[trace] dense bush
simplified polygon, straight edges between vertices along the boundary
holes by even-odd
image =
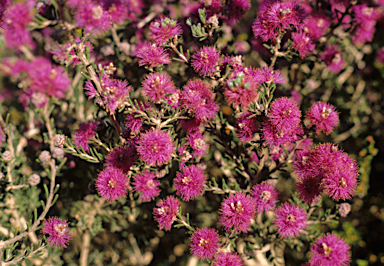
[[[384,74],[384,51],[379,30],[384,19],[384,1],[294,1],[205,0],[195,1],[122,0],[8,1],[0,2],[0,91],[0,129],[1,167],[0,265],[228,265],[367,265],[384,259],[384,253],[367,249],[362,238],[371,219],[362,210],[364,199],[372,199],[370,212],[383,221],[380,194],[369,197],[371,163],[378,151],[373,138],[382,134],[381,94]]]

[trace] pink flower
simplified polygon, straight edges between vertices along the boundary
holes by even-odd
[[[306,118],[310,120],[310,126],[315,125],[316,127],[316,134],[319,134],[321,130],[322,131],[323,131],[327,134],[331,133],[333,129],[333,128],[337,126],[339,122],[339,119],[338,112],[335,111],[335,107],[329,104],[322,102],[315,102],[306,113]]]
[[[229,22],[229,25],[232,25],[238,22],[246,13],[251,7],[251,3],[250,0],[231,0],[227,2],[226,1],[227,5],[224,10],[229,10],[228,15],[222,18],[225,19]]]
[[[155,217],[154,218],[159,224],[159,228],[161,229],[165,228],[166,232],[170,230],[173,222],[176,218],[177,215],[179,211],[179,207],[180,203],[178,199],[177,199],[173,196],[168,196],[166,199],[162,200],[161,199],[157,205],[157,208],[154,209],[154,213]]]
[[[96,129],[99,123],[100,122],[92,121],[94,122],[90,122],[82,123],[80,124],[79,129],[77,129],[73,138],[74,140],[74,144],[81,147],[82,148],[86,151],[89,151],[89,147],[88,143],[90,139],[95,137],[96,133]]]
[[[134,191],[139,192],[140,194],[139,200],[148,201],[150,201],[160,194],[160,190],[159,188],[160,184],[159,180],[157,180],[155,172],[151,172],[147,170],[144,170],[142,174],[138,174],[134,177],[134,181],[133,183],[134,187]]]
[[[204,184],[207,178],[203,170],[194,165],[190,165],[182,168],[181,172],[178,172],[174,181],[174,186],[176,190],[176,194],[180,196],[184,200],[188,201],[194,199],[200,195],[204,192]]]
[[[181,107],[186,110],[192,115],[199,121],[205,121],[213,119],[219,108],[218,106],[214,101],[215,96],[209,84],[199,79],[191,80],[184,86],[184,89],[181,93]]]
[[[40,92],[45,93],[50,96],[58,98],[65,98],[65,92],[69,90],[71,82],[67,74],[62,67],[54,66],[46,59],[40,57],[31,62],[27,73],[30,79],[30,91],[35,92]]]
[[[292,39],[293,41],[292,48],[299,52],[300,57],[303,58],[310,54],[313,50],[314,50],[315,46],[310,37],[304,32],[300,31],[301,32],[296,32],[292,33]]]
[[[63,221],[59,218],[55,217],[50,217],[48,220],[44,221],[42,225],[43,227],[41,231],[44,234],[49,234],[49,237],[47,239],[49,247],[55,244],[56,247],[67,247],[69,240],[71,240],[72,236],[69,232],[68,223],[67,221]]]
[[[278,192],[276,188],[273,185],[266,182],[262,182],[262,183],[257,185],[253,187],[251,194],[251,195],[254,199],[256,203],[257,211],[258,213],[262,213],[264,211],[269,211],[274,209],[276,204],[278,201],[277,196],[278,198]]]
[[[171,19],[167,18],[162,18],[152,22],[149,28],[150,29],[149,36],[151,39],[153,41],[158,45],[166,44],[169,40],[176,37],[176,38],[182,34],[182,30],[179,24],[175,21]]]
[[[254,34],[256,38],[260,37],[263,41],[274,40],[278,37],[280,33],[288,29],[292,26],[298,30],[302,30],[303,23],[305,16],[305,12],[300,6],[298,2],[294,1],[266,1],[260,6],[257,18],[254,22],[252,27]]]
[[[311,259],[310,257],[309,264],[312,266],[347,266],[351,261],[350,256],[351,258],[350,247],[342,238],[335,234],[328,233],[317,239],[315,243],[311,246],[310,253]]]
[[[203,139],[203,135],[198,131],[195,132],[191,133],[187,136],[188,143],[187,141],[186,145],[187,143],[194,151],[192,154],[194,157],[203,156],[208,152],[209,146]]]
[[[228,80],[226,88],[224,92],[227,102],[237,108],[241,105],[241,108],[247,110],[249,105],[253,102],[257,102],[259,95],[259,87],[261,83],[263,83],[261,72],[253,69],[244,68],[242,71],[238,70],[233,72]]]
[[[75,24],[80,28],[84,28],[86,33],[92,32],[99,33],[107,31],[112,27],[111,15],[107,11],[103,10],[102,6],[89,0],[85,0],[82,4],[78,5],[74,10],[75,16]]]
[[[190,243],[191,250],[191,254],[196,256],[202,260],[211,259],[214,257],[219,247],[218,243],[219,241],[219,235],[217,231],[215,229],[211,228],[197,228],[193,234],[190,238],[191,244]]]
[[[213,266],[244,266],[244,262],[243,261],[239,255],[235,253],[219,253],[216,257],[213,262]]]
[[[299,236],[301,229],[305,229],[306,227],[307,216],[305,210],[298,206],[291,203],[284,203],[276,209],[275,213],[274,224],[280,236],[285,237],[291,238]]]
[[[333,73],[337,73],[341,71],[344,67],[345,66],[345,62],[343,60],[342,55],[337,46],[338,45],[328,45],[323,53],[321,54],[320,59],[321,60],[325,63],[326,67],[329,71]]]
[[[127,193],[128,185],[129,180],[125,174],[119,169],[112,167],[106,167],[103,171],[99,173],[98,178],[95,183],[98,192],[100,196],[104,198],[108,201],[113,201],[119,198],[125,197]]]
[[[171,63],[171,61],[167,52],[161,47],[154,44],[147,43],[138,51],[136,56],[139,58],[139,66],[143,66],[144,65],[151,69],[158,66]]]
[[[127,145],[123,147],[117,147],[110,151],[106,158],[106,162],[107,166],[111,166],[115,168],[121,169],[124,173],[127,173],[138,158],[136,149],[133,143],[131,145]]]
[[[125,119],[125,124],[130,132],[132,135],[132,133],[137,134],[142,130],[143,120],[143,118],[141,117],[134,117],[140,113],[134,112],[133,112],[131,113],[126,114]],[[138,104],[139,109],[142,111],[149,111],[152,109],[152,105],[148,102],[144,101],[139,101]],[[144,127],[143,127],[144,129],[146,128]]]
[[[5,11],[8,7],[10,4],[10,0],[4,0],[0,2],[0,28],[2,28],[3,24],[3,18]]]
[[[337,204],[337,208],[339,212],[342,217],[346,217],[351,210],[351,205],[348,203],[342,203],[338,205]]]
[[[286,131],[291,130],[296,128],[300,122],[301,113],[297,105],[291,100],[285,97],[281,97],[273,101],[268,115],[268,119],[271,124],[275,126],[278,130],[282,130]]]
[[[91,98],[95,98],[97,103],[101,106],[105,106],[109,113],[114,113],[116,109],[120,109],[124,106],[124,102],[129,96],[130,91],[132,91],[132,87],[128,85],[128,81],[117,80],[109,78],[105,73],[101,78],[102,91],[100,96],[99,94],[91,81],[87,81],[84,89],[87,90],[86,94]]]
[[[262,138],[268,146],[272,148],[281,147],[291,143],[298,139],[297,135],[302,135],[303,132],[301,127],[298,124],[295,128],[283,127],[273,125],[268,119],[267,121],[263,123],[263,126],[261,130],[262,132]]]
[[[311,35],[314,40],[318,40],[320,37],[324,36],[327,31],[328,30],[331,23],[330,19],[324,15],[322,14],[315,14],[311,13],[305,23],[308,34]]]
[[[5,45],[10,48],[18,47],[24,45],[32,46],[33,44],[31,36],[27,26],[32,20],[32,14],[31,9],[27,3],[16,3],[11,6],[5,11],[3,19]]]
[[[253,114],[250,112],[244,112],[239,115],[236,119],[237,124],[236,122],[237,135],[240,139],[240,140],[244,142],[248,142],[251,141],[254,135],[258,130],[259,129],[256,123],[256,121],[255,117],[248,118]]]
[[[308,177],[301,179],[300,178],[296,184],[296,190],[300,199],[305,203],[309,205],[313,204],[314,203],[319,203],[321,199],[321,194],[323,193],[324,189],[321,183],[322,181],[321,177],[315,176],[308,176]]]
[[[253,198],[241,193],[231,194],[228,198],[224,199],[221,205],[220,211],[220,215],[219,219],[221,224],[228,230],[232,229],[238,232],[247,232],[249,227],[254,216],[256,211],[256,204]]]
[[[103,9],[109,13],[111,20],[112,24],[114,22],[119,23],[123,23],[126,18],[127,20],[128,14],[128,7],[126,1],[116,0],[103,0],[101,2]]]
[[[358,182],[356,176],[351,175],[350,171],[343,169],[330,173],[325,174],[323,182],[323,186],[326,193],[329,196],[334,200],[346,199],[350,199],[355,193]]]
[[[204,76],[210,76],[217,72],[218,71],[218,67],[220,60],[220,51],[215,48],[216,47],[210,46],[205,46],[201,48],[192,56],[192,59],[191,64],[195,71],[199,73],[199,75]]]
[[[252,69],[251,72],[252,70],[254,76],[260,76],[261,78],[261,83],[270,83],[272,82],[276,84],[285,84],[286,82],[285,78],[279,70],[275,70],[271,67],[267,66],[265,67],[260,68],[262,69]]]
[[[153,73],[146,76],[145,79],[142,84],[143,95],[147,97],[149,100],[154,102],[159,103],[167,98],[170,98],[165,96],[168,94],[177,92],[176,91],[176,89],[172,80],[170,76],[165,72],[160,72],[162,73]]]
[[[152,166],[157,165],[155,166],[160,166],[170,161],[172,154],[175,150],[175,146],[169,133],[162,131],[158,129],[154,129],[149,131],[142,135],[138,142],[139,146],[137,146],[137,150],[139,154],[141,159],[146,163]]]

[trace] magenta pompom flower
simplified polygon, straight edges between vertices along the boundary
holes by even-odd
[[[259,87],[263,82],[260,70],[245,68],[241,70],[235,70],[231,75],[227,84],[224,94],[228,103],[238,109],[240,104],[242,109],[247,110],[250,103],[257,102],[259,95]]]
[[[157,45],[161,45],[167,43],[168,41],[169,40],[182,34],[182,30],[179,24],[175,21],[171,19],[167,18],[162,18],[151,23],[150,27],[148,28],[150,29],[149,36]]]
[[[106,167],[103,171],[99,173],[98,178],[95,183],[98,192],[100,196],[104,198],[108,201],[113,201],[119,198],[125,197],[127,193],[128,185],[129,180],[125,174],[119,169],[112,167]]]
[[[243,261],[239,255],[235,253],[221,253],[217,255],[213,262],[213,266],[244,266],[244,262]]]
[[[275,213],[274,224],[277,229],[277,232],[283,237],[291,238],[299,236],[301,229],[306,229],[307,216],[305,210],[297,205],[290,203],[284,203],[276,209]]]
[[[319,134],[321,130],[322,131],[323,131],[327,134],[331,133],[333,129],[337,126],[339,122],[339,118],[338,113],[339,112],[335,111],[335,107],[331,105],[324,102],[315,102],[310,108],[306,114],[306,118],[310,120],[310,126],[315,125],[316,127],[316,133]]]
[[[133,184],[134,188],[134,191],[139,192],[140,196],[139,200],[147,201],[151,201],[152,200],[157,196],[158,196],[160,192],[159,188],[160,184],[159,180],[157,180],[155,172],[151,172],[147,170],[144,170],[142,174],[137,174],[134,178]]]
[[[171,93],[175,93],[176,89],[173,82],[172,82],[171,78],[167,73],[163,72],[161,73],[156,73],[150,74],[145,77],[145,79],[142,84],[143,95],[145,96],[151,101],[158,103],[166,99],[166,95]]]
[[[128,146],[121,147],[117,147],[110,151],[106,158],[107,167],[108,166],[110,166],[121,169],[123,172],[127,173],[130,169],[133,164],[134,164],[138,157],[136,149],[134,145],[126,145]]]
[[[184,86],[184,89],[181,94],[181,107],[186,110],[187,110],[189,114],[194,116],[198,121],[203,122],[213,119],[219,108],[217,104],[213,101],[215,96],[209,84],[199,79],[191,80]]]
[[[187,166],[182,168],[181,172],[178,172],[176,177],[174,180],[174,186],[176,190],[177,195],[181,196],[182,199],[188,201],[193,199],[200,195],[204,192],[204,184],[207,178],[203,171],[198,167],[194,165],[190,165],[192,166]]]
[[[83,2],[74,9],[75,17],[75,24],[80,28],[84,28],[87,33],[92,32],[99,33],[107,31],[112,27],[111,15],[107,11],[103,9],[101,5],[88,0]]]
[[[300,121],[301,113],[298,107],[294,101],[285,97],[281,97],[273,101],[271,105],[271,108],[268,115],[269,120],[271,124],[277,127],[277,129],[282,129],[287,130],[296,128]]]
[[[296,190],[300,199],[305,203],[309,205],[316,203],[316,204],[320,202],[321,198],[321,194],[323,193],[324,189],[322,185],[322,181],[321,177],[317,176],[309,176],[298,180],[296,184]]]
[[[195,157],[202,156],[206,154],[208,150],[209,146],[205,141],[204,142],[203,136],[199,131],[195,131],[197,132],[190,133],[187,137],[188,142],[186,143],[194,150],[192,154]]]
[[[158,66],[171,63],[171,61],[167,52],[161,47],[154,44],[147,43],[138,51],[136,56],[139,58],[139,66],[144,66],[144,65],[151,69]]]
[[[215,229],[211,228],[197,228],[193,234],[190,238],[191,244],[190,243],[191,250],[191,254],[196,256],[202,260],[208,259],[212,259],[215,255],[219,247],[218,243],[219,239],[219,235],[217,231]]]
[[[214,47],[212,46],[205,46],[201,48],[192,56],[192,61],[191,63],[195,71],[199,73],[199,75],[204,76],[208,76],[212,75],[218,71],[219,70],[218,65],[219,67],[220,57],[220,51]]]
[[[142,135],[138,143],[137,150],[139,154],[141,159],[146,163],[152,166],[160,166],[170,161],[172,154],[175,150],[175,147],[172,138],[169,134],[158,129],[154,129],[149,131]]]
[[[258,130],[259,129],[256,123],[256,121],[255,117],[248,118],[253,114],[250,112],[244,112],[246,113],[241,113],[236,119],[237,124],[236,122],[237,135],[240,139],[240,140],[244,142],[248,142],[251,141],[254,135]]]
[[[89,147],[88,143],[90,139],[95,137],[96,133],[96,129],[99,123],[99,122],[94,121],[92,122],[88,122],[80,124],[79,129],[77,129],[73,138],[74,140],[74,144],[82,148],[86,151],[89,151]]]
[[[166,231],[169,231],[173,222],[176,218],[177,215],[179,211],[179,207],[180,203],[178,199],[173,196],[168,196],[166,199],[162,200],[161,199],[157,205],[157,208],[154,208],[154,218],[159,224],[159,228],[161,229],[165,228]]]
[[[313,50],[314,50],[315,46],[310,37],[304,32],[295,32],[293,33],[292,34],[292,41],[293,39],[292,48],[299,52],[298,53],[302,59],[303,58],[310,54]]]
[[[337,46],[333,45],[333,46],[330,45],[326,47],[325,51],[321,54],[320,59],[321,60],[325,63],[326,67],[329,71],[333,73],[337,73],[341,71],[344,67],[345,66],[345,62],[342,57],[342,55]]]
[[[253,187],[251,194],[251,196],[255,199],[257,211],[258,213],[262,213],[264,211],[269,211],[274,209],[276,204],[278,201],[277,196],[278,198],[278,192],[276,188],[273,185],[266,182],[257,185]]]
[[[233,229],[237,232],[247,232],[247,231],[256,212],[256,204],[253,198],[241,193],[231,194],[228,198],[224,199],[221,205],[220,211],[220,215],[219,219],[221,224],[228,230]]]
[[[5,45],[11,48],[18,47],[24,45],[33,45],[32,39],[29,31],[27,27],[28,23],[32,21],[33,16],[32,15],[31,9],[27,3],[15,3],[6,10],[4,14],[3,20]]]
[[[350,246],[341,238],[337,235],[332,233],[332,234],[329,233],[317,239],[315,243],[311,246],[310,253],[311,259],[310,257],[309,264],[312,266],[348,266],[351,260],[350,257],[351,256],[350,251]]]
[[[66,73],[62,67],[53,66],[49,61],[41,57],[34,60],[30,65],[28,70],[28,75],[30,79],[30,88],[29,88],[31,92],[40,92],[45,93],[50,96],[58,98],[65,98],[65,92],[69,90],[71,81]]]
[[[85,90],[87,90],[86,94],[91,98],[96,98],[97,103],[101,106],[105,106],[109,113],[114,113],[117,108],[119,109],[124,106],[124,102],[129,96],[129,94],[132,89],[132,87],[128,85],[127,81],[111,79],[108,75],[104,74],[102,77],[102,89],[101,96],[93,85],[91,81],[86,82]]]
[[[331,173],[327,173],[323,181],[323,186],[325,191],[327,195],[331,197],[335,200],[346,199],[350,199],[352,195],[354,195],[358,183],[357,178],[353,175],[347,169],[341,169]]]
[[[59,218],[57,217],[50,217],[48,220],[44,221],[42,225],[43,227],[41,231],[44,234],[49,234],[49,237],[47,239],[49,247],[50,246],[54,245],[57,247],[67,247],[67,245],[69,241],[72,237],[70,233],[69,232],[68,223],[67,221],[63,221]]]

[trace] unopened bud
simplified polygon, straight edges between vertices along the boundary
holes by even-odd
[[[40,161],[43,163],[49,163],[49,162],[51,159],[51,155],[49,151],[42,151],[40,155],[39,156]]]
[[[5,151],[4,153],[3,151],[2,158],[3,160],[7,162],[11,161],[13,157],[11,152],[9,151]]]
[[[64,154],[65,154],[64,150],[61,148],[55,148],[53,152],[53,157],[57,159],[61,159],[64,158]]]
[[[57,147],[62,148],[65,142],[65,136],[60,134],[56,134],[53,140],[54,140],[54,145]]]
[[[32,174],[29,178],[29,183],[31,186],[35,186],[39,184],[40,182],[40,176],[37,174]]]

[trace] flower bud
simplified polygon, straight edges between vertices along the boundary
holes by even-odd
[[[64,158],[64,154],[65,154],[64,150],[61,148],[55,148],[53,152],[53,158],[60,159]]]
[[[62,148],[65,142],[65,135],[57,134],[56,134],[53,140],[54,140],[54,145],[60,148]]]
[[[37,174],[32,174],[29,178],[29,183],[31,186],[35,186],[39,184],[40,182],[40,176]]]
[[[13,157],[11,152],[9,151],[5,151],[4,153],[3,151],[2,158],[3,160],[7,162],[11,161]]]
[[[51,159],[51,155],[49,151],[42,151],[40,155],[39,156],[40,161],[43,163],[49,163],[49,162]]]

